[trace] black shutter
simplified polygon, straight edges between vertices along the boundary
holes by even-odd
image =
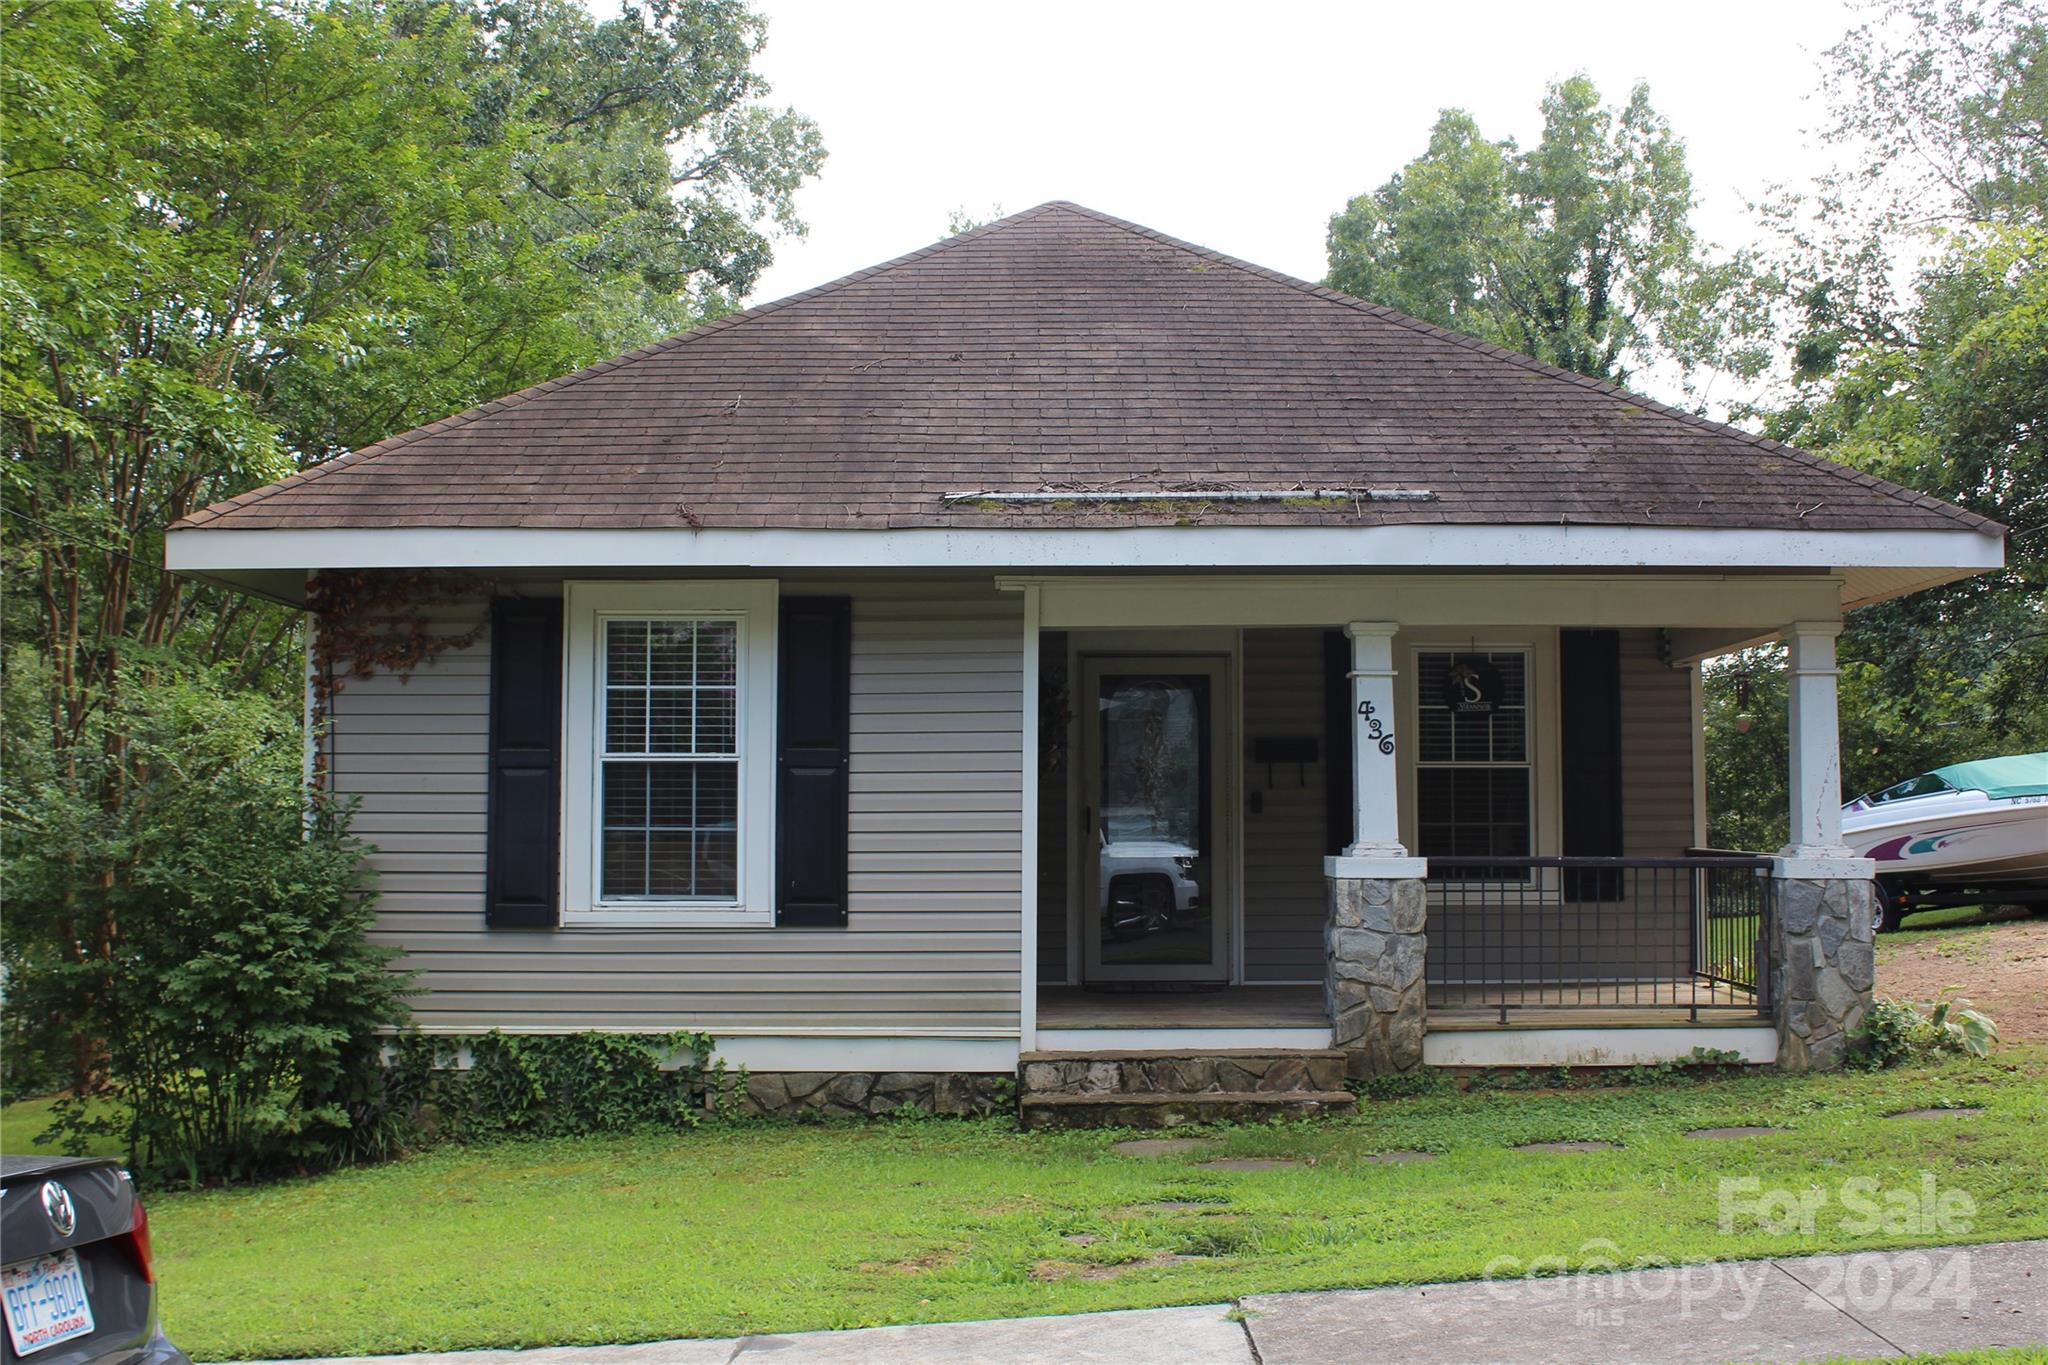
[[[493,928],[548,928],[558,924],[561,767],[563,608],[561,600],[501,598],[492,603],[490,750],[487,804],[486,921]]]
[[[848,918],[848,873],[851,599],[836,597],[791,597],[782,599],[780,615],[776,865],[776,921],[779,926],[845,926]]]
[[[1352,643],[1342,630],[1324,633],[1324,704],[1326,737],[1325,788],[1325,852],[1331,855],[1339,855],[1355,838],[1354,824],[1352,683],[1349,676],[1352,660]]]
[[[1562,851],[1565,856],[1614,857],[1623,852],[1620,633],[1610,630],[1563,630],[1559,637]],[[1567,878],[1567,895],[1578,900],[1614,900],[1619,896],[1619,873],[1581,874]]]

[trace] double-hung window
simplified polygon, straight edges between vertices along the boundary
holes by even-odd
[[[1522,650],[1449,651],[1423,650],[1416,655],[1417,748],[1416,761],[1418,855],[1456,863],[1456,879],[1514,879],[1526,875],[1520,870],[1485,865],[1488,856],[1519,857],[1532,853],[1533,766],[1528,694],[1529,653]]]
[[[771,582],[575,584],[569,585],[565,917],[568,922],[745,924],[771,921],[775,585]]]

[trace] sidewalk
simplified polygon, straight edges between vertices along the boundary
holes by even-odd
[[[1581,1362],[1746,1362],[1860,1359],[1999,1346],[2048,1346],[2048,1240],[1963,1247],[1713,1264],[1674,1269],[1249,1297],[1235,1304],[637,1345],[362,1358],[406,1365],[887,1365],[1034,1362],[1116,1365],[1346,1365],[1362,1360],[1557,1365]]]

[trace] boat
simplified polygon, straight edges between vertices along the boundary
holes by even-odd
[[[1861,856],[1876,861],[1880,900],[1878,929],[1894,928],[1906,912],[1943,906],[1989,903],[2048,905],[2048,751],[1983,759],[1936,769],[1846,803],[1843,809],[1843,840]]]

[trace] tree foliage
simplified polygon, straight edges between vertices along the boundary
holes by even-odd
[[[60,1113],[61,1134],[118,1136],[133,1170],[195,1182],[333,1161],[350,1143],[349,1076],[369,1062],[377,1031],[403,1022],[403,979],[388,970],[393,952],[367,942],[371,897],[360,844],[347,836],[347,810],[302,789],[300,727],[288,708],[216,671],[158,669],[150,687],[129,689],[89,719],[89,738],[118,730],[120,740],[58,752],[32,709],[13,705],[18,694],[37,690],[43,661],[17,656],[8,670],[6,736],[12,766],[6,793],[8,911],[0,935],[8,981],[7,1058],[10,1088],[71,1069],[86,1074]],[[125,799],[110,809],[97,796],[118,779]],[[83,1043],[92,1049],[86,1066],[66,1054]],[[110,927],[109,937],[65,950]]]
[[[1603,105],[1591,80],[1579,75],[1551,86],[1542,104],[1545,127],[1536,145],[1523,151],[1513,140],[1488,140],[1468,112],[1444,110],[1424,152],[1376,190],[1353,199],[1328,225],[1331,286],[1589,376],[1621,382],[1640,366],[1670,362],[1687,381],[1706,365],[1753,371],[1763,358],[1728,307],[1733,266],[1711,262],[1691,225],[1692,189],[1682,144],[1639,83],[1619,109]]]
[[[1854,30],[1829,53],[1830,136],[1842,160],[1809,197],[1780,204],[1779,303],[1796,320],[1793,391],[1764,421],[1769,434],[1964,507],[2009,527],[2006,569],[1856,612],[1841,641],[1844,785],[1852,792],[1881,787],[1931,767],[1990,755],[2048,749],[2048,611],[2048,89],[2048,20],[2024,4],[1941,0],[1891,7]]]
[[[133,831],[150,781],[130,721],[151,690],[173,685],[296,697],[297,618],[256,598],[225,593],[162,571],[162,528],[188,512],[402,430],[729,311],[769,262],[768,232],[799,230],[791,195],[824,156],[811,121],[772,105],[754,62],[765,24],[738,0],[631,0],[602,22],[571,0],[64,0],[19,0],[0,11],[8,39],[0,83],[0,453],[7,638],[31,644],[39,666],[8,687],[43,732],[7,755],[0,777],[20,789],[15,753],[48,755],[51,782]],[[72,877],[37,884],[56,956],[77,967],[109,961],[149,899],[100,893],[137,876],[134,848],[107,840],[80,845]],[[24,892],[9,886],[9,916],[24,913]],[[27,985],[9,980],[9,1010]]]

